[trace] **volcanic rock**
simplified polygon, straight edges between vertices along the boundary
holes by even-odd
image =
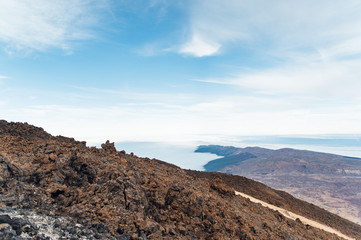
[[[117,151],[110,142],[106,142],[101,149],[86,146],[86,142],[80,142],[73,139],[60,136],[54,137],[39,128],[26,124],[0,121],[0,197],[1,205],[0,218],[4,222],[0,229],[3,239],[29,238],[46,239],[197,239],[341,239],[335,235],[311,227],[307,229],[303,223],[280,217],[279,213],[251,202],[247,199],[234,195],[234,188],[220,178],[212,180],[191,175],[182,169],[170,164]]]

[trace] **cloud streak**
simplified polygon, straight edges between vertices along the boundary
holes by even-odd
[[[170,1],[159,0],[146,4],[144,8],[139,8],[145,1],[117,2],[117,9],[113,8],[116,23],[126,22],[123,33],[112,37],[107,34],[101,35],[116,44],[94,44],[97,49],[73,61],[75,77],[64,81],[65,89],[46,88],[32,91],[28,89],[1,88],[0,111],[8,120],[27,121],[45,128],[53,133],[100,141],[108,137],[114,141],[127,140],[149,141],[191,139],[220,135],[234,136],[245,135],[288,134],[361,133],[361,109],[359,93],[361,74],[361,18],[359,12],[361,5],[360,1],[316,1],[307,0],[301,1],[231,0],[227,1],[213,0],[204,1],[194,0],[173,12]],[[60,49],[70,52],[76,41],[94,38],[93,27],[99,25],[99,11],[108,0],[53,0],[14,0],[0,2],[0,41],[9,53],[20,51],[46,51],[50,49]],[[179,19],[173,19],[174,13],[187,8],[188,12]],[[102,89],[70,86],[74,82],[80,86],[92,86],[113,87],[113,89]],[[93,63],[87,59],[100,53],[104,54]],[[185,79],[198,78],[200,82],[189,84]],[[150,20],[157,20],[159,25],[152,29]],[[0,83],[6,84],[6,76],[0,76]],[[78,65],[89,64],[77,73]],[[211,83],[227,85],[220,87],[207,85]],[[127,51],[141,45],[140,51]],[[217,74],[218,78],[206,78],[213,73]],[[210,60],[189,58],[205,58],[211,56],[216,56]],[[104,24],[113,30],[117,26]],[[34,86],[46,85],[36,81]],[[134,57],[134,53],[148,57]],[[73,80],[83,75],[82,81]],[[171,80],[176,73],[178,80]],[[168,52],[176,52],[184,58]],[[45,66],[35,70],[42,72]],[[179,86],[169,88],[170,83]],[[6,71],[2,73],[17,76]],[[54,73],[48,73],[50,80]],[[105,72],[100,78],[97,74]],[[156,78],[154,86],[150,83]],[[158,29],[160,33],[152,35]],[[102,63],[108,67],[101,68]],[[144,22],[150,23],[143,27]]]
[[[225,84],[232,85],[249,93],[247,94],[257,94],[289,96],[305,96],[341,98],[355,98],[359,97],[359,90],[361,87],[361,83],[359,80],[361,77],[361,71],[359,67],[361,63],[361,59],[350,61],[338,61],[307,63],[295,63],[268,69],[258,70],[246,70],[241,73],[236,73],[235,77],[216,79],[205,79],[201,81],[217,84]]]
[[[315,2],[310,0],[299,2],[272,1],[260,0],[253,1],[249,0],[241,1],[233,0],[224,2],[216,0],[204,1],[199,0],[193,2],[190,8],[190,16],[189,35],[180,52],[187,46],[187,54],[198,57],[217,54],[222,49],[226,49],[230,46],[246,46],[261,52],[280,52],[307,48],[311,49],[334,48],[335,53],[341,52],[341,56],[346,51],[353,53],[355,49],[360,50],[358,40],[361,35],[361,18],[358,12],[361,6],[360,1],[345,1],[336,0],[331,4],[327,1],[323,0]],[[211,42],[216,48],[200,56],[197,45],[200,44],[193,39],[198,39],[206,43]]]
[[[361,128],[359,124],[361,106],[358,101],[345,103],[335,102],[326,102],[322,99],[300,98],[288,98],[286,102],[283,97],[251,96],[214,96],[206,98],[200,94],[196,101],[185,103],[181,100],[175,101],[171,104],[161,97],[153,104],[146,100],[134,103],[130,102],[110,106],[105,104],[91,107],[72,106],[71,104],[63,105],[32,105],[20,104],[16,107],[12,106],[0,105],[0,110],[9,120],[26,121],[43,127],[53,134],[61,134],[95,142],[103,141],[108,138],[114,141],[182,141],[200,140],[206,141],[216,136],[227,136],[232,137],[248,135],[301,134],[320,134],[361,133]]]
[[[6,79],[9,79],[7,78],[9,77],[0,75],[0,85],[2,85]]]
[[[89,39],[94,37],[91,30],[97,23],[97,12],[107,1],[83,0],[56,0],[52,1],[42,0],[13,0],[11,1],[0,1],[0,39],[5,45],[5,49],[8,53],[12,53],[20,51],[43,51],[49,49],[61,49],[67,51],[71,51],[73,41]]]
[[[232,86],[243,94],[259,97],[282,98],[286,102],[292,102],[292,98],[296,97],[304,99],[322,99],[342,102],[346,100],[356,105],[356,101],[360,99],[358,91],[361,87],[361,71],[359,67],[361,63],[361,16],[357,13],[361,6],[360,1],[351,1],[347,2],[336,0],[331,4],[327,1],[323,0],[315,2],[310,0],[300,2],[270,1],[263,0],[249,1],[230,1],[224,2],[212,0],[206,2],[198,1],[192,5],[190,20],[190,35],[185,44],[190,49],[186,54],[197,57],[204,57],[218,54],[227,57],[232,49],[237,54],[242,54],[242,49],[252,52],[251,61],[256,62],[253,66],[246,67],[234,65],[238,68],[230,72],[226,76],[218,78],[201,79],[200,81],[216,84],[224,84]],[[192,41],[194,36],[217,45],[218,49],[203,55],[198,55],[199,48]],[[256,66],[265,62],[270,64],[265,67]],[[332,114],[332,109],[328,109],[329,113]],[[312,100],[309,105],[313,105]]]

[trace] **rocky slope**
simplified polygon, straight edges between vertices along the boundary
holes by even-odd
[[[189,174],[197,178],[209,179],[207,180],[212,181],[215,179],[221,179],[228,186],[238,191],[254,197],[268,203],[300,215],[331,227],[349,235],[361,237],[361,226],[332,213],[329,212],[315,205],[298,199],[283,191],[273,189],[259,182],[240,176],[215,172],[203,172],[190,170],[186,170],[188,174]]]
[[[5,239],[144,239],[340,239],[336,236],[305,225],[300,222],[286,219],[277,212],[260,206],[234,194],[235,189],[221,178],[208,179],[193,175],[175,166],[154,159],[140,158],[115,149],[112,143],[106,142],[101,149],[86,146],[86,142],[79,142],[69,138],[51,136],[41,129],[28,124],[0,122],[0,237]],[[352,237],[361,237],[355,232],[346,232]]]
[[[322,153],[302,150],[288,149],[273,150],[255,147],[241,148],[217,146],[200,146],[197,151],[202,152],[211,152],[224,157],[210,162],[204,167],[210,171],[218,171],[247,177],[264,183],[269,186],[286,191],[300,198],[313,203],[359,224],[361,223],[361,159],[341,156],[332,154]]]

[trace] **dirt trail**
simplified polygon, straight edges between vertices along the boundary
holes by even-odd
[[[313,227],[318,228],[325,231],[338,235],[338,236],[348,240],[356,240],[353,238],[349,237],[338,231],[328,226],[319,223],[294,213],[270,204],[243,193],[235,191],[235,194],[247,198],[251,201],[255,203],[260,203],[262,206],[267,207],[276,211],[278,211],[283,215],[288,218],[295,220],[298,218],[302,223],[307,224]]]

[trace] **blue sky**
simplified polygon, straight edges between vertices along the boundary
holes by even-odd
[[[349,134],[361,134],[361,14],[361,2],[350,0],[315,1],[215,0],[170,1],[165,0],[135,1],[89,0],[0,0],[0,118],[10,121],[22,121],[43,127],[52,134],[59,134],[93,142],[109,139],[113,141],[201,141],[215,142],[219,139],[235,136]]]

